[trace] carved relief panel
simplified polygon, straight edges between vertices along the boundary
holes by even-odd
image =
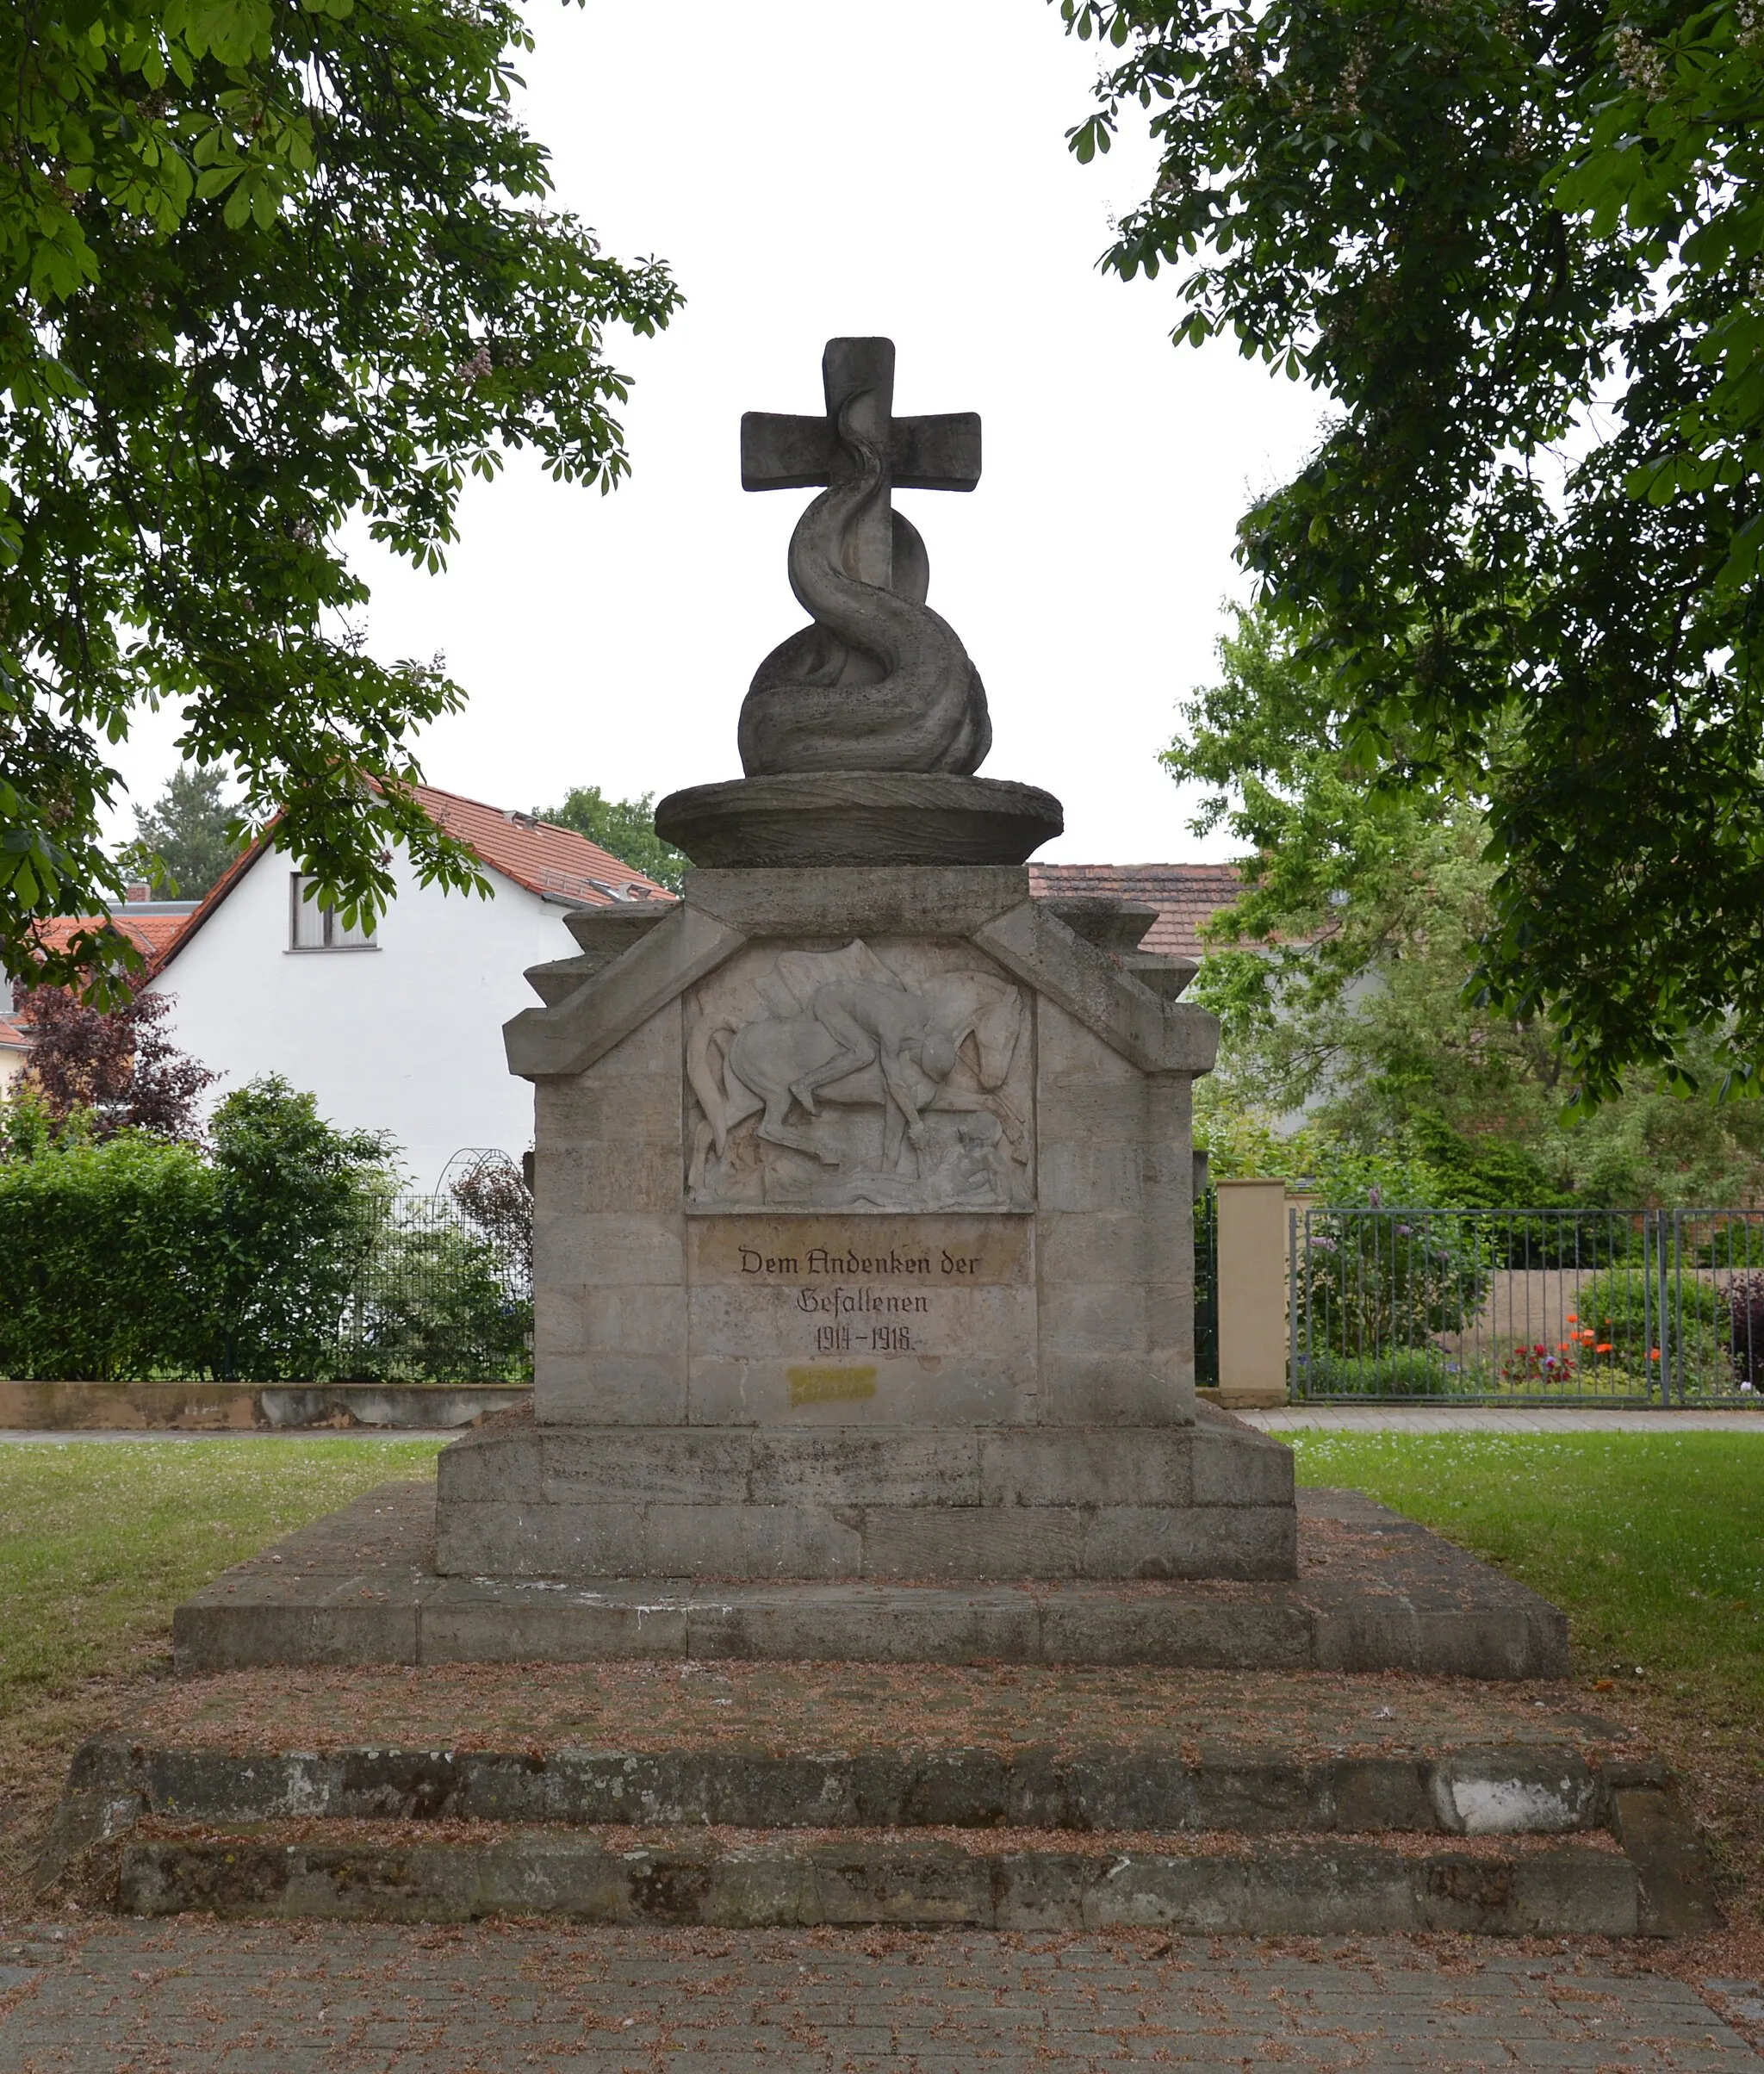
[[[751,945],[688,996],[686,1005],[686,1207],[698,1210],[817,1209],[861,1213],[1029,1210],[1034,1201],[1033,1020],[1028,996],[967,946],[923,941],[854,942],[827,951]]]

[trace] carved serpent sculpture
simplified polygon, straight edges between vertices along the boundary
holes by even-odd
[[[846,535],[885,489],[883,452],[850,422],[858,392],[839,411],[836,435],[860,472],[828,487],[804,512],[792,534],[788,559],[791,588],[817,624],[792,636],[767,656],[755,674],[740,716],[738,742],[748,776],[810,772],[974,773],[991,747],[991,732],[983,684],[954,630],[923,603],[929,572],[920,536],[898,513],[892,514],[896,590],[885,589],[853,578],[842,563]]]

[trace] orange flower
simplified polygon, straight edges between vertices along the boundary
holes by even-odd
[[[1595,1348],[1595,1351],[1600,1353],[1610,1352],[1613,1351],[1612,1343],[1599,1343]]]
[[[1577,1313],[1568,1313],[1566,1317],[1566,1322],[1573,1324],[1578,1324]]]
[[[1656,1347],[1649,1350],[1649,1359],[1657,1361],[1661,1358],[1661,1350]]]

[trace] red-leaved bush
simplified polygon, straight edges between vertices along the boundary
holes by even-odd
[[[166,1139],[192,1140],[199,1134],[198,1097],[218,1077],[176,1047],[164,1028],[172,997],[138,991],[123,1008],[108,1013],[86,1006],[64,989],[17,989],[16,1013],[26,1027],[28,1069],[47,1110],[58,1119],[82,1108],[93,1113],[95,1135],[102,1139],[127,1128],[148,1129]]]

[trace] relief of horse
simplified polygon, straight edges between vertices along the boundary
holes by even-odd
[[[724,1157],[732,1129],[758,1112],[757,1136],[837,1168],[841,1158],[789,1117],[808,1088],[814,1104],[884,1108],[884,1166],[898,1173],[909,1165],[919,1111],[989,1112],[998,1118],[1015,1149],[1023,1143],[1023,1122],[1001,1091],[1021,1036],[1024,1011],[1022,995],[1009,982],[980,972],[951,972],[906,989],[890,973],[891,984],[922,1005],[912,1020],[922,1026],[923,1038],[895,1052],[885,1063],[879,1054],[835,1078],[821,1077],[851,1047],[814,1013],[812,993],[797,1015],[762,1016],[742,1025],[703,1015],[687,1034],[686,1075],[704,1115],[694,1136],[688,1180],[693,1192],[702,1189],[708,1156]],[[946,1077],[966,1048],[979,1090],[950,1085]]]

